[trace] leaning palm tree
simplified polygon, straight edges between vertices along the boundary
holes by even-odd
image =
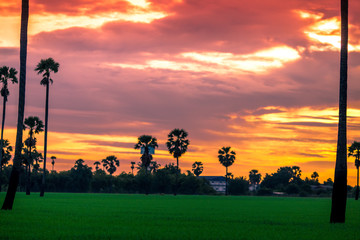
[[[349,152],[348,156],[352,156],[355,157],[355,164],[357,171],[357,183],[355,195],[355,200],[358,200],[359,196],[359,175],[360,157],[360,142],[357,142],[355,140],[349,148]]]
[[[112,176],[112,175],[120,165],[120,163],[116,156],[112,155],[111,155],[102,160],[103,165],[110,175]],[[110,182],[110,192],[112,192],[112,182]],[[112,178],[111,179],[112,181]]]
[[[40,83],[42,85],[46,86],[46,96],[45,117],[45,125],[44,146],[44,159],[43,174],[41,188],[40,196],[44,196],[45,186],[46,165],[47,143],[48,120],[49,98],[49,85],[53,83],[53,79],[50,78],[50,73],[52,72],[57,73],[59,68],[59,63],[55,62],[53,58],[50,58],[46,59],[41,59],[41,60],[38,64],[35,70],[38,74],[42,74],[43,78]]]
[[[26,118],[24,122],[24,130],[29,128],[28,137],[25,141],[25,145],[27,148],[27,158],[28,158],[26,166],[27,166],[27,178],[26,191],[26,195],[30,195],[30,176],[31,174],[30,167],[33,161],[32,155],[34,149],[35,151],[36,149],[36,141],[35,134],[38,134],[43,131],[44,126],[43,123],[38,117],[31,116],[27,118]]]
[[[192,170],[193,172],[197,177],[200,176],[200,175],[203,171],[203,166],[202,162],[199,162],[197,161],[193,163],[192,166]]]
[[[218,156],[219,161],[225,168],[226,166],[226,174],[225,176],[226,180],[225,191],[225,195],[229,194],[228,193],[228,167],[232,165],[234,162],[236,158],[236,153],[233,151],[231,151],[231,147],[222,147],[218,152],[219,155]]]
[[[9,181],[9,184],[7,192],[2,208],[4,210],[10,210],[12,209],[16,193],[16,190],[18,186],[20,173],[22,165],[22,143],[23,125],[25,105],[25,96],[26,74],[27,46],[27,33],[28,29],[29,7],[29,0],[22,0],[21,22],[20,41],[20,69],[19,90],[18,113],[17,127],[17,131],[15,149],[15,155],[13,161],[13,165]]]
[[[51,156],[52,162],[51,161],[52,167],[52,171],[54,171],[54,167],[56,158],[55,156]]]
[[[17,72],[16,69],[7,67],[8,66],[4,66],[0,68],[0,82],[2,83],[1,94],[2,98],[3,96],[3,109],[2,120],[0,149],[3,149],[3,136],[5,120],[6,106],[7,99],[9,95],[8,85],[8,81],[11,81],[14,85],[14,83],[18,83],[18,80],[16,76]],[[2,164],[2,151],[0,151],[0,167]],[[0,174],[1,172],[1,167],[0,169]]]
[[[346,204],[347,196],[347,135],[346,131],[347,125],[347,74],[348,48],[348,0],[341,0],[341,42],[340,65],[340,80],[339,103],[339,115],[338,132],[337,149],[334,182],[332,196],[332,203],[330,221],[332,223],[344,223],[345,221]]]

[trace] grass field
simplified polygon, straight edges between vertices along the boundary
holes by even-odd
[[[343,224],[329,224],[329,217],[331,200],[327,198],[301,198],[212,196],[132,195],[47,193],[45,198],[40,198],[37,192],[28,197],[23,193],[17,193],[13,211],[0,211],[0,239],[125,239],[289,239],[360,239],[360,202],[349,199],[347,207],[347,222]],[[1,205],[6,193],[0,193]]]

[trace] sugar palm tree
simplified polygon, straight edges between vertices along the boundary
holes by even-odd
[[[348,0],[341,0],[341,39],[340,62],[340,80],[339,103],[339,115],[338,132],[337,149],[334,182],[332,196],[332,203],[330,219],[330,223],[344,223],[345,221],[346,204],[347,196],[347,135],[346,131],[347,125],[347,83],[348,39]]]
[[[1,94],[2,98],[3,96],[3,106],[2,123],[1,132],[0,149],[3,149],[3,136],[5,120],[6,106],[7,99],[9,95],[8,85],[8,81],[11,81],[14,85],[14,83],[18,83],[18,80],[16,76],[17,72],[16,69],[7,67],[8,66],[4,66],[0,68],[0,82],[2,83]],[[0,151],[0,167],[2,164],[2,151]],[[0,169],[0,174],[1,172],[1,167]]]
[[[27,148],[28,157],[27,164],[27,178],[26,191],[26,195],[30,195],[30,176],[31,174],[30,167],[33,161],[32,154],[33,150],[37,149],[36,148],[36,141],[35,134],[38,134],[43,131],[44,126],[43,123],[38,117],[34,116],[29,116],[31,117],[26,118],[24,122],[24,130],[29,128],[28,137],[25,141],[25,145]]]
[[[261,174],[257,171],[259,170],[254,169],[249,172],[249,180],[250,184],[254,186],[254,187],[256,191],[257,187],[261,180]]]
[[[197,177],[200,176],[200,175],[203,171],[203,166],[202,162],[199,162],[197,161],[193,163],[192,166],[192,170],[193,172]]]
[[[35,70],[38,74],[42,74],[43,78],[40,83],[42,85],[46,86],[46,95],[45,116],[45,125],[44,146],[44,161],[43,174],[41,188],[40,196],[44,196],[45,186],[46,165],[47,143],[48,121],[49,98],[49,85],[53,83],[53,79],[50,78],[50,73],[52,72],[57,73],[59,68],[59,63],[55,62],[53,58],[49,58],[47,59],[41,59],[37,66]]]
[[[168,134],[168,140],[166,143],[167,147],[169,151],[173,156],[173,157],[177,159],[177,167],[179,171],[179,157],[181,157],[187,150],[188,146],[190,143],[188,139],[187,140],[188,134],[184,129],[177,129],[177,128],[173,130]]]
[[[119,167],[120,165],[120,163],[116,156],[112,155],[111,155],[102,160],[103,165],[110,175],[112,176],[112,175],[116,170],[117,169],[116,166]],[[112,192],[112,182],[110,182],[110,192]],[[112,178],[111,179],[112,181]]]
[[[138,137],[138,143],[133,147],[136,149],[141,149],[143,150],[143,154],[141,157],[142,165],[145,169],[146,173],[147,173],[149,167],[152,159],[153,159],[151,154],[149,150],[151,149],[149,148],[156,148],[158,147],[157,140],[156,138],[151,136],[152,135],[142,135]]]
[[[358,200],[359,196],[359,175],[360,157],[360,142],[357,142],[355,140],[349,148],[349,152],[348,156],[352,156],[355,157],[355,164],[357,171],[357,183],[355,195],[355,200]]]
[[[118,167],[120,166],[120,163],[116,156],[112,155],[110,156],[109,156],[102,160],[102,162],[105,168],[111,176],[116,170],[117,168]]]
[[[218,156],[219,161],[225,168],[226,166],[226,174],[225,176],[226,178],[225,193],[227,196],[228,192],[228,167],[232,165],[234,162],[236,158],[236,153],[233,151],[231,151],[231,147],[222,147],[218,152],[219,155]]]
[[[94,163],[96,172],[99,168],[99,164],[100,165],[102,164],[98,161],[97,161],[95,162]]]
[[[29,7],[29,0],[22,0],[21,22],[20,41],[20,69],[19,90],[18,113],[17,127],[17,131],[15,149],[15,155],[13,161],[13,165],[12,170],[10,175],[9,184],[7,192],[2,208],[4,210],[10,210],[12,209],[16,193],[16,190],[18,186],[20,173],[22,165],[22,143],[23,125],[25,105],[25,96],[26,74],[27,47],[27,33],[28,29]]]
[[[52,171],[54,171],[54,167],[56,158],[55,156],[51,156],[52,162],[51,161],[52,167]]]

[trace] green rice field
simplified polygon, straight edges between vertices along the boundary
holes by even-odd
[[[328,239],[360,239],[360,202],[349,198],[347,208],[347,222],[343,224],[330,224],[329,220],[331,200],[327,198],[256,197],[246,196],[188,196],[154,195],[94,194],[47,193],[44,198],[40,198],[38,193],[32,193],[29,197],[22,193],[17,193],[13,211],[0,211],[0,239],[130,239],[262,239]],[[0,192],[1,205],[6,194]]]

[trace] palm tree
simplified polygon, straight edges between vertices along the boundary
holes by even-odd
[[[173,157],[177,159],[177,167],[179,171],[179,157],[181,157],[187,150],[188,146],[190,142],[187,138],[188,137],[188,133],[183,129],[173,129],[168,135],[168,140],[166,144],[169,151],[173,156]]]
[[[26,74],[27,46],[27,33],[28,29],[29,7],[29,0],[22,0],[21,26],[20,41],[20,69],[19,90],[18,113],[17,127],[17,131],[15,149],[15,155],[13,161],[13,165],[9,181],[9,184],[7,192],[2,208],[4,210],[10,210],[12,209],[18,185],[22,162],[22,158],[21,154],[22,150],[22,136],[25,105],[25,96]]]
[[[0,159],[0,174],[2,170],[2,167],[6,165],[9,161],[11,158],[11,153],[10,153],[12,150],[12,145],[11,147],[9,141],[5,139],[6,140],[1,140],[1,142],[2,150],[0,150],[2,159]],[[2,185],[1,180],[1,176],[0,179],[0,193],[1,191],[1,187]]]
[[[355,195],[355,200],[358,200],[359,196],[359,175],[360,157],[360,142],[357,142],[355,140],[349,148],[349,152],[348,156],[350,157],[351,156],[355,157],[355,164],[357,171],[357,183]]]
[[[133,173],[135,162],[132,161],[131,163],[132,175],[135,175]]]
[[[225,174],[226,180],[225,193],[227,196],[228,192],[228,167],[232,165],[234,162],[236,158],[236,153],[233,151],[231,151],[231,147],[222,147],[218,152],[219,155],[218,156],[219,161],[225,168],[226,166],[226,176]]]
[[[102,164],[98,161],[94,162],[94,163],[96,171],[99,169],[99,165],[100,165]]]
[[[347,125],[347,74],[348,48],[348,0],[341,0],[341,42],[340,65],[340,80],[339,103],[339,113],[338,134],[337,149],[334,182],[332,196],[332,203],[330,221],[332,223],[344,223],[345,221],[346,204],[347,196],[347,135],[346,131]]]
[[[153,159],[151,154],[150,152],[150,148],[152,148],[154,149],[158,147],[157,140],[156,138],[151,136],[152,135],[142,135],[138,137],[138,143],[133,147],[136,149],[142,149],[143,154],[141,157],[142,165],[145,169],[146,173],[147,173],[149,167],[152,159]]]
[[[119,167],[120,165],[120,163],[116,156],[112,155],[111,155],[102,160],[103,165],[110,175],[112,176],[112,175],[116,170],[117,169],[116,166]],[[112,182],[110,182],[110,192],[112,192]],[[113,179],[111,178],[109,179],[111,179],[110,181]]]
[[[28,138],[26,139],[24,143],[27,148],[28,157],[27,166],[27,178],[26,191],[26,195],[30,195],[30,174],[31,176],[30,165],[32,164],[33,160],[32,156],[33,148],[35,151],[36,147],[36,141],[35,134],[38,134],[43,131],[44,126],[43,123],[38,117],[31,116],[27,118],[26,118],[24,122],[24,130],[29,128]]]
[[[193,163],[192,166],[192,170],[194,174],[198,177],[200,176],[203,171],[203,166],[202,162],[199,162],[197,161]]]
[[[13,84],[18,82],[18,80],[16,76],[17,72],[16,69],[7,67],[8,66],[3,66],[0,70],[0,81],[2,84],[1,95],[3,98],[3,108],[2,123],[1,132],[0,149],[3,149],[3,136],[5,120],[6,106],[7,99],[9,95],[8,84],[9,79]],[[0,151],[0,166],[2,165],[1,160],[2,162],[2,151]],[[1,167],[0,169],[0,174],[1,172]]]
[[[42,74],[43,78],[40,83],[42,85],[46,86],[46,96],[45,117],[45,125],[44,146],[44,161],[43,174],[41,188],[40,196],[44,196],[45,186],[46,165],[47,143],[48,120],[49,98],[49,85],[53,83],[53,79],[50,78],[50,73],[52,72],[57,73],[59,68],[59,63],[55,62],[52,58],[47,58],[49,59],[41,59],[37,66],[35,70],[38,74]]]
[[[52,162],[51,161],[52,167],[52,171],[54,171],[54,167],[56,158],[55,156],[51,156]]]

